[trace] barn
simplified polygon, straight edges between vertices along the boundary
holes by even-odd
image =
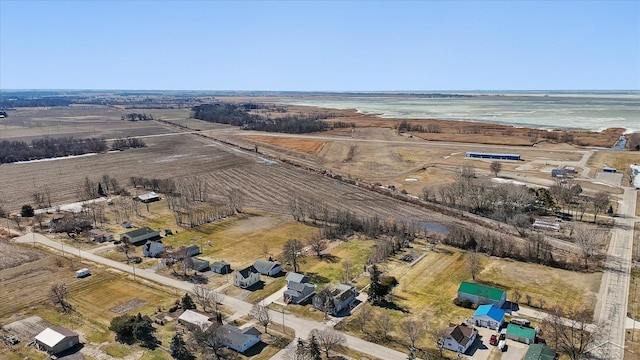
[[[467,152],[466,155],[467,158],[489,159],[496,160],[508,160],[517,161],[521,160],[521,154],[508,154],[494,153],[472,152]]]
[[[126,233],[120,234],[120,240],[129,244],[137,246],[145,243],[150,240],[153,241],[162,239],[161,238],[159,231],[155,231],[148,227],[137,229]]]
[[[45,329],[37,335],[35,337],[35,343],[37,348],[51,354],[57,354],[72,348],[79,344],[79,335],[71,330],[57,326],[53,326]]]
[[[458,292],[458,297],[459,301],[469,300],[472,303],[477,305],[492,304],[501,309],[506,300],[506,292],[502,290],[478,284],[466,282],[462,282],[459,287]]]

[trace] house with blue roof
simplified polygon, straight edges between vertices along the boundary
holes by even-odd
[[[473,316],[474,323],[478,326],[484,327],[492,329],[498,330],[504,321],[505,316],[505,312],[491,303],[486,305],[480,305],[474,313]]]

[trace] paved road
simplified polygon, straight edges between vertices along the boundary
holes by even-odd
[[[636,191],[632,188],[626,187],[622,200],[619,204],[619,211],[620,217],[616,218],[602,279],[594,316],[594,322],[604,324],[604,333],[608,335],[604,341],[605,345],[598,348],[596,355],[603,359],[623,359],[623,351],[625,339],[628,299],[634,228],[636,201]]]
[[[13,240],[23,243],[31,243],[35,242],[57,250],[74,255],[93,262],[102,264],[136,276],[187,292],[191,292],[194,284],[160,275],[149,269],[141,269],[108,259],[80,249],[54,241],[40,234],[34,233],[29,233]],[[348,347],[368,355],[387,360],[401,360],[406,359],[407,355],[398,351],[391,349],[345,334]],[[286,314],[284,318],[286,326],[295,330],[296,337],[306,338],[311,330],[326,328],[324,324]],[[252,304],[221,294],[224,304],[231,307],[236,313],[234,315],[245,315],[250,312]],[[271,310],[271,319],[282,319],[282,314]],[[282,351],[272,358],[279,360],[284,352]]]

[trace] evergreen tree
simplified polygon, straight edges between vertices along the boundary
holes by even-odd
[[[194,302],[188,293],[185,293],[185,294],[182,299],[181,303],[181,307],[185,310],[192,309],[196,309],[196,306]]]
[[[319,345],[314,335],[312,335],[310,339],[309,338],[308,350],[312,360],[321,360],[322,358],[322,353]]]
[[[181,334],[177,333],[171,340],[170,347],[170,353],[173,358],[180,360],[185,360],[192,359],[193,355],[189,351],[186,346],[186,344]]]

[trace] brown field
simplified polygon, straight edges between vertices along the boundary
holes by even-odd
[[[276,137],[258,136],[248,136],[246,138],[259,142],[275,145],[279,147],[304,153],[312,154],[316,154],[323,148],[326,143],[325,141],[320,141],[300,139],[280,138]]]
[[[640,162],[640,153],[636,152],[607,150],[600,150],[591,157],[586,165],[592,167],[591,176],[595,176],[595,171],[602,171],[602,167],[606,165],[610,167],[616,168],[618,172],[624,173],[626,178],[623,178],[622,185],[628,185],[628,178],[626,175],[630,170],[629,165],[631,164]]]

